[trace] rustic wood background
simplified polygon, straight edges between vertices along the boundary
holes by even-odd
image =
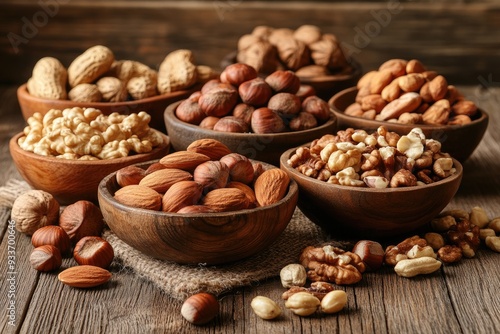
[[[9,65],[0,67],[0,83],[19,84],[27,80],[36,61],[45,56],[55,56],[67,65],[79,54],[92,45],[103,44],[111,48],[119,59],[127,58],[142,61],[156,68],[166,54],[174,49],[185,48],[194,50],[198,63],[218,67],[222,58],[235,49],[238,38],[258,25],[295,28],[303,24],[316,24],[326,32],[335,34],[344,42],[344,48],[363,64],[365,71],[375,68],[383,61],[394,57],[419,59],[429,67],[445,75],[451,83],[488,86],[500,85],[500,2],[495,0],[447,0],[425,1],[397,0],[375,1],[264,1],[231,0],[165,1],[156,0],[142,1],[120,0],[95,1],[80,0],[3,0],[0,5],[0,63]]]

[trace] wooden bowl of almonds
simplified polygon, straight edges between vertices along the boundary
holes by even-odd
[[[363,130],[341,130],[335,135],[325,136],[307,145],[287,150],[280,158],[280,167],[293,179],[298,183],[300,196],[298,206],[307,217],[333,235],[372,238],[386,238],[414,231],[429,223],[442,210],[446,207],[459,188],[463,173],[463,168],[459,161],[440,151],[439,141],[431,140],[426,143],[422,138],[422,132],[416,129],[406,135],[400,136],[394,133],[384,132],[380,130],[373,135]],[[390,144],[383,147],[377,144],[377,139],[381,143],[385,140]]]
[[[272,243],[288,225],[295,209],[298,197],[298,188],[296,183],[277,167],[261,162],[248,159],[236,153],[228,153],[227,148],[220,150],[220,146],[211,145],[208,150],[198,150],[193,146],[185,151],[177,151],[166,156],[157,161],[137,164],[106,176],[99,185],[99,204],[106,222],[112,231],[124,242],[151,257],[183,264],[203,264],[213,265],[234,262],[258,253]],[[200,140],[212,144],[213,140]]]
[[[168,136],[147,126],[147,122],[140,125],[137,119],[144,116],[143,120],[147,121],[148,117],[143,113],[129,115],[127,119],[125,115],[116,116],[113,121],[123,118],[122,123],[124,127],[132,126],[141,136],[131,136],[127,139],[115,140],[108,136],[111,132],[100,134],[94,130],[92,139],[87,137],[84,131],[72,131],[66,129],[60,132],[66,132],[67,136],[43,136],[41,133],[38,139],[37,128],[41,132],[43,119],[39,113],[30,119],[29,124],[25,131],[17,134],[10,139],[9,146],[10,152],[14,163],[22,177],[35,189],[43,190],[51,194],[62,204],[70,204],[79,200],[89,200],[97,203],[97,188],[102,178],[114,171],[131,164],[157,159],[170,151],[170,141]],[[80,108],[65,109],[64,115],[56,116],[56,109],[45,115],[54,119],[63,119],[84,120],[84,110]],[[104,122],[108,117],[103,115],[97,110],[87,108],[85,116],[89,117],[92,110],[96,116],[94,120]],[[103,138],[109,139],[109,143],[104,145]],[[115,131],[115,136],[126,136]],[[84,122],[80,122],[79,129],[83,128]]]
[[[448,83],[446,79],[434,71],[429,71],[417,60],[391,59],[382,64],[378,70],[366,73],[358,82],[356,86],[344,90],[330,97],[329,103],[338,119],[339,128],[343,129],[347,128],[364,129],[372,131],[383,125],[389,130],[402,134],[408,133],[414,126],[422,129],[427,138],[439,139],[443,146],[443,151],[450,153],[453,157],[461,161],[465,161],[480,143],[487,128],[489,117],[487,113],[476,106],[474,102],[469,100],[454,86]]]

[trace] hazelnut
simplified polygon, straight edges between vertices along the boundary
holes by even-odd
[[[242,101],[247,104],[258,107],[266,105],[272,95],[272,90],[270,86],[261,78],[257,78],[244,82],[238,87],[238,92]]]
[[[255,110],[252,114],[251,123],[251,127],[253,132],[261,134],[266,133],[277,133],[285,131],[285,125],[283,120],[277,113],[266,107],[264,107]]]
[[[205,118],[200,122],[199,127],[202,128],[206,129],[213,130],[213,129],[215,125],[220,119],[221,118],[213,116],[209,116]]]
[[[145,170],[139,167],[135,166],[127,166],[120,169],[116,172],[116,180],[119,186],[124,187],[128,185],[133,185],[138,184],[146,174]]]
[[[16,228],[19,232],[31,235],[39,228],[44,226],[57,224],[57,220],[59,217],[59,204],[50,193],[39,190],[30,190],[16,198],[13,204],[11,212],[11,219],[16,222]]]
[[[202,163],[196,167],[193,173],[193,180],[200,184],[208,191],[219,188],[225,187],[228,182],[229,178],[229,170],[228,166],[220,161],[207,161]]]
[[[62,262],[62,258],[59,249],[54,246],[50,245],[43,245],[38,247],[33,250],[30,256],[30,263],[32,267],[36,270],[44,272],[52,271],[57,269],[61,266]]]
[[[59,225],[64,229],[69,236],[72,243],[76,243],[83,237],[92,235],[97,236],[101,234],[104,226],[104,222],[102,214],[99,208],[90,201],[80,200],[66,207],[61,214],[59,221]]]
[[[238,153],[231,153],[226,155],[220,159],[220,162],[226,165],[229,169],[229,175],[232,181],[236,181],[241,182],[245,184],[249,184],[253,181],[254,173],[253,166],[250,160],[246,157]]]
[[[277,93],[271,97],[268,103],[267,107],[277,112],[282,115],[294,115],[300,112],[301,108],[301,102],[299,98],[295,95],[290,93]]]
[[[228,83],[237,87],[246,81],[253,80],[251,79],[257,78],[258,74],[256,70],[252,66],[242,63],[236,63],[228,66],[224,69],[220,76],[221,82]]]
[[[314,96],[316,95],[316,91],[313,86],[303,84],[305,85],[300,85],[300,87],[296,94],[297,97],[302,101],[306,98],[310,96]]]
[[[217,131],[226,132],[241,133],[248,132],[249,130],[249,124],[245,123],[242,119],[237,118],[233,116],[224,116],[217,121],[213,127],[213,130]]]
[[[88,236],[79,240],[75,246],[73,253],[74,258],[77,263],[81,265],[91,265],[103,268],[107,268],[113,260],[114,256],[114,252],[112,246],[105,240],[99,237],[95,236]]]
[[[233,116],[240,119],[244,121],[245,123],[250,124],[252,114],[255,109],[253,106],[244,103],[240,103],[235,106],[232,113]]]
[[[366,240],[359,240],[355,245],[352,252],[358,255],[364,263],[368,271],[374,271],[379,269],[382,265],[384,257],[384,250],[380,243],[374,241]]]
[[[323,122],[327,121],[331,116],[330,108],[327,102],[316,96],[310,96],[305,99],[302,104],[302,111],[310,113],[315,116],[318,121]]]
[[[196,96],[199,98],[195,100],[191,98],[186,99],[179,103],[175,111],[175,114],[178,119],[184,122],[192,124],[197,125],[206,117],[205,113],[201,109],[198,100],[201,95],[201,92],[195,92]]]
[[[198,102],[199,106],[206,116],[212,116],[221,117],[226,115],[230,113],[233,108],[237,103],[238,99],[238,92],[234,88],[222,87],[215,87],[207,92],[202,94]]]
[[[311,114],[306,112],[300,112],[297,116],[290,120],[289,125],[290,129],[294,131],[298,131],[310,129],[315,127],[318,125],[317,122],[316,118]]]
[[[209,322],[217,316],[219,311],[219,303],[217,299],[214,295],[207,293],[198,293],[186,299],[181,308],[181,315],[188,321],[196,325],[200,325],[205,324]]]
[[[61,227],[56,225],[49,225],[36,230],[31,239],[33,247],[37,247],[45,245],[51,245],[55,247],[59,250],[61,254],[67,254],[71,247],[71,242],[69,237],[65,230]]]
[[[221,81],[218,79],[212,79],[208,81],[201,87],[201,91],[200,89],[201,94],[204,94],[210,91],[211,89],[224,86],[228,87],[228,85],[223,85]]]
[[[279,70],[272,73],[265,78],[266,83],[271,87],[274,92],[285,92],[293,94],[297,93],[300,87],[300,80],[298,76],[294,72],[287,70]]]

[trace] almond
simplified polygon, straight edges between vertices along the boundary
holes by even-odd
[[[361,107],[363,111],[366,111],[374,109],[378,114],[387,104],[387,102],[382,98],[380,94],[371,94],[369,95],[364,97],[361,101]],[[387,87],[391,86],[389,85],[390,86],[385,86]]]
[[[406,92],[418,92],[422,86],[426,81],[422,74],[416,73],[410,73],[412,74],[405,75],[398,78],[398,82],[401,89]]]
[[[162,204],[162,211],[167,212],[175,212],[179,211],[182,207],[194,205],[198,203],[202,195],[203,186],[198,183],[194,181],[180,181],[171,186],[165,194],[164,193]]]
[[[260,206],[270,205],[279,201],[284,197],[287,191],[290,180],[289,176],[282,170],[277,168],[273,168],[265,171],[257,178],[254,184],[254,188],[256,199]]]
[[[401,89],[399,85],[399,78],[395,78],[390,84],[385,87],[384,88],[381,93],[381,96],[385,101],[390,102],[400,97],[401,93]]]
[[[187,171],[175,168],[167,168],[159,170],[147,175],[140,181],[139,185],[148,187],[160,193],[164,193],[175,183],[186,180],[190,180],[194,177]]]
[[[199,153],[191,151],[179,151],[167,155],[161,158],[159,162],[168,168],[175,168],[184,170],[188,171],[192,171],[200,164],[211,159],[209,156]]]
[[[408,112],[412,112],[420,106],[422,99],[419,94],[414,92],[410,92],[402,95],[401,97],[387,104],[382,110],[378,116],[377,120],[385,121],[390,119],[397,118],[402,114]]]
[[[371,95],[372,94],[380,94],[384,87],[388,85],[394,78],[394,77],[390,69],[385,69],[377,72],[372,78],[369,89]]]
[[[61,282],[65,284],[73,287],[82,288],[89,288],[101,285],[109,281],[112,275],[108,270],[96,266],[86,265],[80,265],[73,267],[69,268],[59,273],[58,278]]]
[[[214,139],[210,139],[200,139],[193,142],[185,149],[189,152],[194,152],[203,154],[207,156],[212,160],[218,160],[232,151],[224,144]]]
[[[256,196],[255,198],[255,193],[251,187],[241,182],[236,181],[232,181],[227,184],[226,188],[236,188],[242,190],[245,194],[247,198],[249,204],[249,208],[251,208],[256,207],[257,203]]]
[[[388,70],[390,71],[393,77],[398,77],[403,75],[406,74],[407,61],[403,59],[399,59],[395,58],[397,59],[392,59],[388,60],[379,66],[379,71]]]
[[[443,125],[447,123],[451,110],[451,108],[448,100],[443,99],[436,102],[432,105],[423,113],[422,118],[424,124]]]
[[[152,189],[148,187],[141,185],[130,185],[122,188],[116,191],[114,197],[117,201],[123,204],[134,207],[152,210],[160,210],[162,202],[162,197],[159,193]]]
[[[224,212],[235,211],[245,209],[249,207],[249,203],[246,194],[242,190],[235,188],[220,188],[208,192],[202,200],[202,204],[212,209],[217,212]]]

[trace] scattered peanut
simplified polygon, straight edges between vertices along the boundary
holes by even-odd
[[[262,296],[258,296],[253,298],[251,302],[251,306],[255,314],[261,318],[266,320],[270,320],[278,317],[281,313],[281,309],[274,301],[267,297]]]
[[[285,303],[285,307],[291,310],[295,314],[301,316],[308,316],[316,312],[321,303],[319,299],[311,294],[306,292],[298,292],[289,297]]]
[[[347,303],[347,294],[342,290],[335,290],[330,292],[322,299],[320,304],[322,312],[329,314],[333,313],[337,313],[343,309]]]
[[[487,247],[496,252],[500,253],[500,237],[496,236],[489,236],[485,238],[485,243]]]

